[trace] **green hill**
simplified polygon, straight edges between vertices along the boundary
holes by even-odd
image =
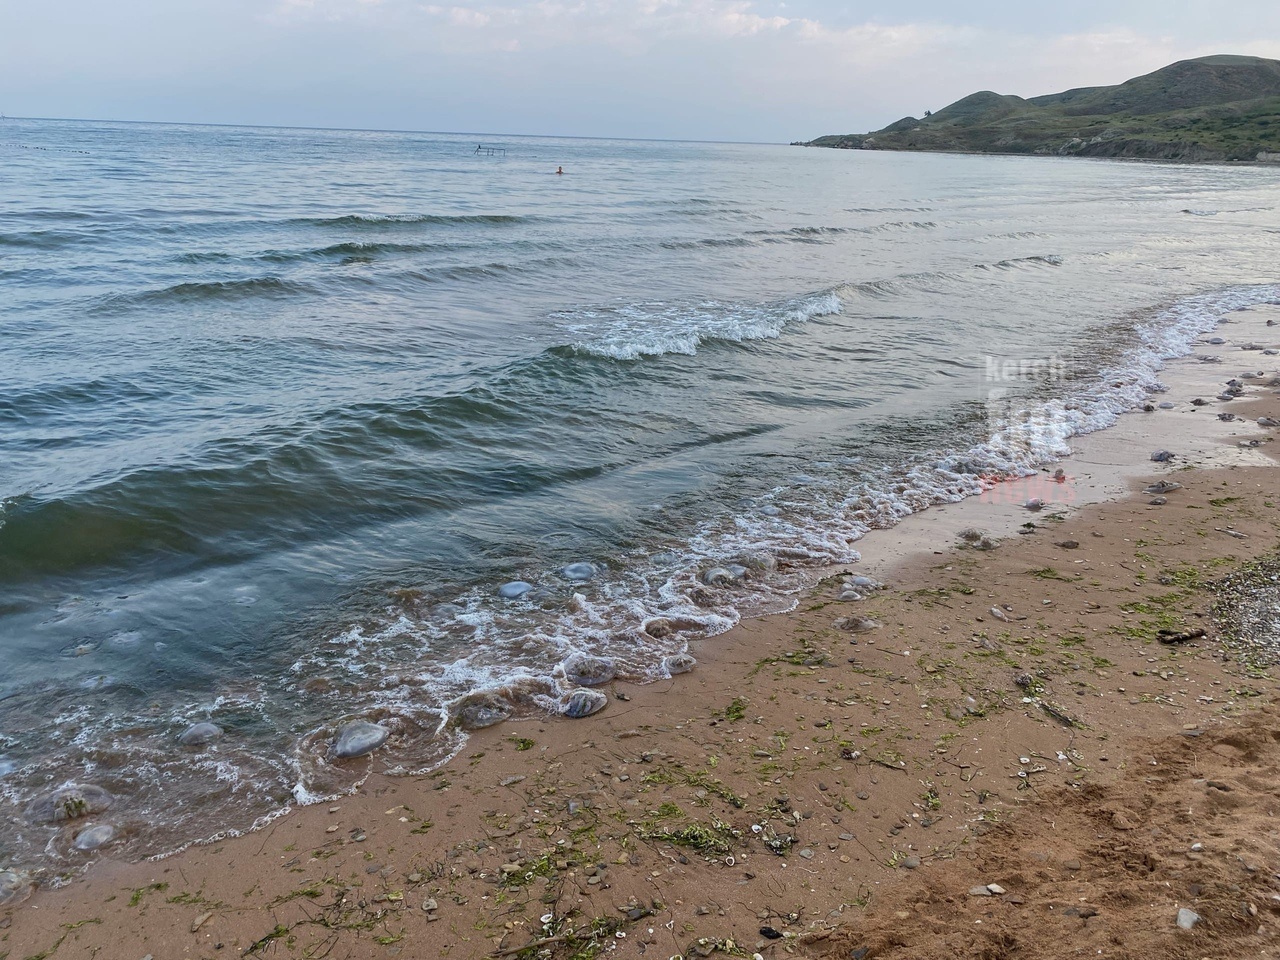
[[[1115,86],[1088,87],[1027,99],[982,90],[922,118],[906,117],[873,133],[824,136],[800,145],[857,149],[1123,157],[1188,161],[1257,160],[1280,161],[1280,61],[1252,57],[1221,55],[1178,62]]]

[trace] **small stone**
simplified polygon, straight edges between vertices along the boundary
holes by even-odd
[[[1075,859],[1072,859],[1063,861],[1062,865],[1064,869],[1073,872],[1079,871],[1082,866],[1080,861]]]
[[[986,885],[981,885],[970,888],[968,892],[969,896],[978,897],[989,897],[993,895]]]
[[[383,726],[363,720],[357,720],[346,724],[340,728],[333,746],[333,753],[337,758],[348,759],[360,757],[368,754],[379,747],[389,738],[391,731]]]
[[[918,869],[922,863],[921,857],[914,855],[909,855],[902,861],[901,866],[906,869],[911,870]]]
[[[998,884],[991,883],[987,885],[987,889],[991,894],[996,896],[1003,895],[1008,891]]]
[[[1161,449],[1152,453],[1150,459],[1154,462],[1169,462],[1173,460],[1175,456],[1171,451]]]
[[[422,904],[421,909],[426,912],[433,912],[438,910],[438,904],[435,898],[426,898]]]
[[[1186,930],[1191,930],[1201,919],[1200,915],[1194,911],[1184,907],[1179,909],[1176,916],[1176,923],[1179,928]]]
[[[224,731],[220,726],[210,722],[198,722],[188,727],[178,737],[179,743],[185,746],[201,746],[215,741],[223,735]]]
[[[524,597],[534,589],[533,585],[524,581],[517,580],[502,584],[498,589],[498,596],[504,599],[519,599]]]
[[[810,849],[806,848],[799,851],[799,856],[805,859],[813,859],[815,853]]]

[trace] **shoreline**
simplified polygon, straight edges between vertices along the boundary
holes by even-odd
[[[930,154],[956,156],[1046,158],[1132,163],[1169,164],[1183,166],[1215,166],[1273,168],[1280,166],[1280,160],[1231,160],[1227,159],[1193,160],[1154,157],[1096,156],[1050,153],[916,149],[902,149],[829,145],[793,140],[785,145],[806,148],[905,154]]]
[[[1073,439],[1066,485],[1026,477],[955,504],[936,506],[863,537],[859,564],[836,566],[791,612],[754,619],[698,644],[692,674],[644,685],[611,683],[609,708],[586,721],[517,720],[475,733],[455,759],[424,778],[389,778],[373,772],[354,796],[292,811],[259,831],[140,864],[98,862],[82,878],[0,910],[0,956],[87,955],[105,944],[109,955],[206,956],[329,949],[336,956],[571,956],[570,947],[627,956],[774,954],[791,947],[819,957],[851,917],[874,916],[886,890],[912,891],[966,865],[1032,796],[1111,787],[1123,780],[1147,739],[1175,736],[1188,725],[1212,738],[1224,706],[1232,721],[1271,696],[1270,678],[1253,680],[1261,693],[1228,698],[1167,692],[1174,677],[1188,687],[1242,689],[1236,660],[1219,658],[1200,585],[1270,547],[1277,524],[1265,493],[1274,467],[1267,446],[1239,447],[1272,435],[1249,420],[1218,421],[1217,412],[1276,415],[1271,390],[1250,389],[1247,399],[1192,407],[1193,396],[1213,397],[1248,362],[1274,376],[1280,364],[1228,343],[1213,349],[1223,362],[1171,361],[1165,371],[1175,409],[1124,414],[1114,427]],[[1272,305],[1229,314],[1220,336],[1270,341],[1263,320],[1280,314]],[[837,600],[841,570],[877,577],[890,587],[856,603]],[[1209,627],[1211,637],[1162,646],[1145,623]],[[1183,483],[1161,507],[1134,493],[1147,476]],[[992,879],[1011,893],[958,899],[1019,909],[1030,901],[1016,885]],[[978,526],[1002,541],[995,550],[956,549],[957,534]],[[1171,465],[1147,459],[1160,446],[1179,454]],[[1176,520],[1200,524],[1200,535],[1187,540]],[[1032,495],[1048,501],[1038,514],[1021,507]],[[1204,568],[1191,557],[1233,558]],[[1018,755],[986,759],[1015,742]],[[1201,957],[1211,946],[1191,929]]]

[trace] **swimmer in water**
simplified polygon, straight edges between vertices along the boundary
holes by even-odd
[[[558,175],[563,175],[564,172],[562,166],[558,166],[556,173]]]

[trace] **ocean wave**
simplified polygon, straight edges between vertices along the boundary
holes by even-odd
[[[86,234],[63,231],[30,231],[18,234],[0,234],[0,247],[10,247],[43,250],[53,250],[72,245],[92,241],[92,237]]]
[[[95,303],[97,309],[120,309],[168,302],[185,303],[208,301],[228,301],[259,298],[275,299],[291,297],[315,292],[311,285],[274,276],[264,276],[220,281],[186,282],[163,288],[132,293],[118,293],[104,296]]]
[[[542,257],[525,261],[511,262],[496,261],[482,264],[466,264],[408,270],[399,275],[404,278],[426,283],[434,283],[483,279],[495,279],[533,274],[550,268],[575,267],[581,262],[575,257]]]
[[[293,225],[321,227],[371,228],[379,229],[424,226],[512,226],[538,222],[544,218],[529,216],[505,214],[468,214],[450,215],[428,214],[351,214],[335,217],[295,218],[287,222]]]
[[[718,301],[703,301],[695,303],[672,303],[655,301],[561,312],[552,316],[567,332],[579,336],[567,348],[573,352],[618,360],[630,360],[674,354],[694,355],[700,346],[713,342],[736,343],[777,338],[788,325],[841,312],[841,301],[834,292],[825,292],[810,296],[767,303],[738,303]]]
[[[715,237],[692,240],[668,240],[660,243],[661,248],[674,250],[687,249],[692,250],[710,248],[738,248],[752,246],[752,240],[741,237],[713,238]]]

